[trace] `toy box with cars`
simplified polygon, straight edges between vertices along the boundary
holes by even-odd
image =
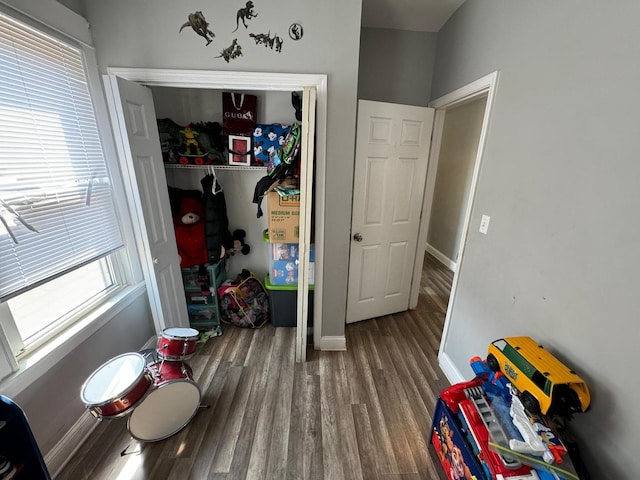
[[[528,337],[511,337],[492,341],[486,361],[478,357],[471,358],[470,365],[475,375],[471,381],[454,384],[441,392],[437,401],[431,431],[431,441],[448,480],[585,480],[589,478],[576,443],[567,431],[567,425],[574,413],[588,410],[590,403],[589,389],[579,376]],[[542,393],[531,387],[530,378],[536,378]],[[532,402],[527,392],[537,401]]]

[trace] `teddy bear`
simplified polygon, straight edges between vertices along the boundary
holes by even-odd
[[[201,201],[195,198],[187,197],[181,198],[180,207],[174,217],[174,227],[181,268],[204,264],[208,261],[208,256],[205,241],[204,207]]]

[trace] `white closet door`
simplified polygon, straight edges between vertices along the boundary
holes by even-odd
[[[188,327],[189,323],[178,254],[169,201],[167,184],[161,152],[151,89],[112,75],[105,75],[104,79],[110,113],[123,174],[129,177],[127,182],[129,206],[134,222],[139,252],[143,267],[151,309],[157,331],[170,327]]]
[[[301,145],[300,212],[299,239],[299,257],[297,309],[296,352],[296,362],[306,362],[308,303],[309,274],[309,256],[311,221],[314,157],[315,110],[316,102],[316,89],[312,87],[305,87],[303,91],[302,108],[303,115]]]

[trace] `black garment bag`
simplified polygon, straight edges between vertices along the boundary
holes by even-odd
[[[201,181],[203,192],[203,197],[205,212],[205,243],[209,259],[209,263],[215,263],[219,262],[225,251],[233,248],[233,240],[232,235],[229,230],[229,223],[227,215],[226,202],[223,191],[214,174],[207,174]]]

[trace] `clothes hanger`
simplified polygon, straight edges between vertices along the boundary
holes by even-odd
[[[212,165],[209,166],[211,173],[212,177],[213,175],[213,180],[211,190],[212,190],[212,194],[215,195],[223,190],[222,186],[218,181],[215,171],[215,167]]]

